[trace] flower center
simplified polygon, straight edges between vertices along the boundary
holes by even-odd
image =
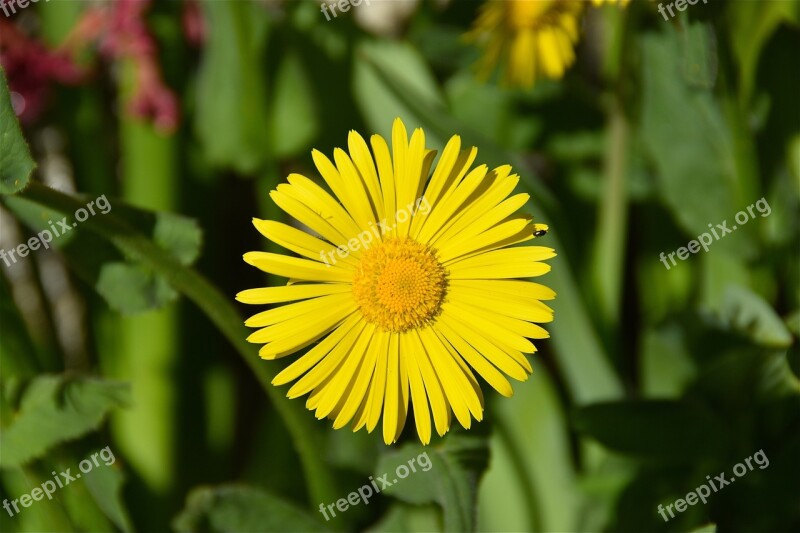
[[[365,251],[356,270],[353,280],[353,290],[356,301],[366,320],[386,330],[399,332],[423,326],[438,314],[446,291],[447,281],[446,271],[428,246],[407,238],[390,238]]]

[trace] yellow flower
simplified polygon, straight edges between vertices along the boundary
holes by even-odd
[[[631,0],[592,0],[592,2],[595,6],[599,6],[605,3],[614,3],[621,4],[623,7],[627,5],[630,1]]]
[[[316,150],[311,153],[317,168],[333,195],[308,178],[294,173],[270,195],[279,207],[311,231],[274,221],[254,219],[254,225],[265,237],[302,257],[260,252],[247,252],[244,261],[268,273],[289,278],[285,286],[258,288],[239,292],[237,300],[250,304],[290,303],[256,314],[245,325],[259,328],[247,340],[265,345],[258,352],[263,359],[277,359],[314,345],[276,376],[272,383],[277,386],[294,382],[287,395],[290,399],[309,394],[306,405],[318,418],[331,417],[337,430],[352,421],[353,432],[365,426],[371,433],[382,414],[384,439],[387,445],[399,439],[411,402],[419,436],[426,445],[431,439],[431,418],[439,436],[448,431],[452,413],[465,429],[483,417],[483,396],[473,371],[505,397],[513,393],[506,375],[524,382],[532,370],[525,355],[537,351],[530,341],[550,336],[539,324],[553,320],[552,310],[540,301],[556,297],[550,288],[522,279],[544,274],[551,268],[542,261],[556,255],[551,247],[511,246],[544,234],[546,227],[517,212],[528,201],[528,194],[510,195],[520,179],[507,164],[490,171],[485,165],[471,168],[478,151],[473,147],[462,150],[460,136],[451,137],[430,176],[436,151],[426,149],[424,132],[417,128],[409,140],[403,121],[395,119],[390,148],[380,135],[371,136],[372,151],[358,133],[351,131],[348,139],[349,153],[337,148],[332,161]]]
[[[489,0],[484,6],[472,29],[467,35],[468,40],[478,43],[485,50],[479,64],[479,76],[486,79],[500,62],[504,62],[504,80],[511,85],[530,87],[540,78],[560,79],[576,58],[573,48],[578,39],[579,31],[579,19],[583,5],[582,0]]]

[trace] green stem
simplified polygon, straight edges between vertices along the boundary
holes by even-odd
[[[593,279],[598,300],[597,304],[605,325],[616,329],[619,322],[620,305],[624,267],[623,263],[625,250],[627,213],[626,168],[627,150],[629,134],[627,122],[618,101],[615,100],[609,119],[609,141],[605,164],[605,174],[603,196],[599,211],[597,234],[595,239]]]
[[[304,470],[312,502],[328,502],[337,499],[331,474],[324,462],[318,444],[318,428],[314,427],[309,416],[298,403],[289,401],[270,383],[275,374],[275,365],[264,364],[256,355],[252,345],[246,341],[247,331],[230,298],[223,295],[197,271],[181,264],[112,213],[108,213],[102,217],[90,218],[81,224],[81,228],[92,232],[108,240],[127,256],[147,265],[164,278],[177,290],[184,294],[198,306],[230,342],[251,369],[283,419],[292,437]],[[65,214],[70,215],[84,205],[71,197],[37,183],[32,183],[20,195]]]
[[[604,186],[598,216],[596,235],[594,242],[592,279],[597,308],[607,333],[615,330],[619,325],[626,236],[627,210],[627,156],[629,141],[629,129],[622,104],[625,100],[624,93],[627,70],[628,9],[606,10],[606,27],[610,33],[606,45],[606,52],[603,63],[605,78],[614,90],[609,94],[608,125],[609,134],[604,163]]]

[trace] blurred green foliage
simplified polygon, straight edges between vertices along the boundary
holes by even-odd
[[[586,7],[577,62],[561,81],[544,81],[529,89],[510,89],[473,78],[476,53],[461,37],[478,14],[479,1],[415,2],[393,35],[379,32],[351,13],[326,21],[315,1],[209,1],[153,2],[145,15],[166,85],[176,98],[181,126],[168,132],[131,113],[129,104],[137,91],[136,62],[124,58],[102,63],[91,49],[78,59],[96,74],[78,86],[53,86],[45,114],[19,127],[5,73],[0,74],[0,196],[3,247],[15,247],[49,226],[100,195],[107,195],[113,210],[76,225],[65,238],[0,270],[0,500],[15,500],[108,445],[117,459],[16,514],[0,511],[1,531],[730,531],[800,530],[800,102],[798,1],[774,0],[697,3],[666,23],[650,2]],[[478,147],[478,163],[513,164],[532,200],[527,210],[551,227],[546,242],[559,252],[543,282],[557,290],[552,338],[539,344],[532,378],[506,400],[486,390],[485,421],[421,447],[409,423],[398,446],[386,447],[378,435],[332,430],[268,383],[285,363],[261,361],[249,344],[232,296],[240,290],[273,282],[243,265],[241,253],[266,247],[249,224],[251,217],[282,217],[266,196],[290,171],[316,178],[309,151],[344,146],[348,130],[386,135],[398,115],[438,148],[454,133]],[[36,5],[6,24],[32,29],[51,47],[62,42],[93,4],[55,1]],[[318,510],[427,451],[434,465],[326,522]],[[667,522],[656,511],[761,451],[770,461]],[[668,269],[659,256],[673,252],[763,198],[771,210]],[[373,0],[378,17],[397,17]]]

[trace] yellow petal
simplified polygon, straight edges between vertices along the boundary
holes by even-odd
[[[420,338],[420,342],[428,352],[432,365],[445,393],[447,400],[460,424],[468,430],[471,425],[470,408],[467,401],[480,410],[479,402],[470,387],[464,374],[459,368],[450,354],[433,332],[431,328],[423,328],[417,331]]]
[[[450,286],[454,288],[462,287],[487,293],[493,295],[508,297],[516,299],[551,300],[555,298],[556,294],[552,289],[541,284],[529,281],[515,280],[450,280]]]
[[[380,135],[374,135],[370,138],[378,169],[384,206],[384,220],[394,216],[397,202],[396,196],[395,177],[389,148],[385,140]],[[392,228],[384,234],[390,236],[394,235],[394,230]]]
[[[465,202],[478,186],[485,177],[488,170],[486,165],[481,165],[470,172],[451,194],[444,196],[433,208],[429,216],[425,222],[417,238],[420,242],[427,243],[435,234],[449,219],[456,210]]]
[[[516,320],[543,323],[553,321],[553,310],[544,304],[536,300],[498,296],[475,289],[460,287],[450,287],[448,295],[452,301],[471,305],[484,311],[491,316],[511,317]],[[535,338],[546,338],[544,337],[531,337]]]
[[[368,146],[363,138],[358,132],[351,130],[348,135],[348,145],[351,158],[366,185],[377,221],[386,217],[382,193],[376,167]]]
[[[334,198],[325,190],[312,180],[299,174],[294,173],[286,177],[289,183],[278,185],[277,189],[285,193],[306,205],[336,228],[339,233],[346,237],[355,236],[361,229],[355,218]]]
[[[441,436],[445,434],[449,428],[449,406],[445,399],[441,384],[437,375],[432,366],[428,352],[428,348],[422,343],[417,330],[410,330],[407,335],[408,343],[411,349],[411,355],[415,361],[421,373],[426,392],[429,399],[434,418],[435,426],[438,434]]]
[[[287,397],[294,398],[304,395],[317,387],[327,378],[331,376],[340,363],[353,347],[361,332],[366,326],[366,322],[360,319],[358,323],[351,329],[345,333],[344,337],[323,357],[323,359],[310,370],[291,387],[287,393]]]
[[[428,405],[428,400],[420,370],[413,353],[409,345],[407,334],[400,334],[400,354],[401,364],[405,365],[408,377],[413,405],[414,415],[416,425],[419,437],[423,444],[429,444],[431,437],[431,428],[430,413]]]
[[[455,317],[448,313],[443,313],[439,318],[438,322],[447,326],[478,351],[502,371],[511,377],[519,381],[525,381],[529,378],[526,370],[507,352],[471,328],[460,321]]]
[[[480,353],[476,350],[465,340],[445,323],[440,320],[434,327],[441,337],[446,339],[463,359],[491,386],[502,395],[508,397],[512,396],[513,390],[508,380]]]
[[[265,252],[249,252],[243,255],[245,262],[265,272],[288,278],[310,281],[335,282],[352,282],[352,272],[336,265],[328,265],[303,259]]]
[[[355,325],[361,321],[361,317],[355,314],[349,316],[346,320],[331,333],[305,354],[283,370],[271,381],[272,385],[279,386],[286,384],[296,379],[308,371],[331,352],[342,340],[346,334],[352,330]]]
[[[399,334],[391,333],[389,342],[387,368],[386,391],[384,406],[383,431],[384,442],[389,445],[397,440],[405,422],[405,414],[407,409],[408,389],[407,372],[401,368],[401,362],[399,352]]]
[[[333,294],[352,292],[352,285],[348,284],[330,283],[312,283],[308,284],[298,284],[290,286],[279,286],[248,289],[240,292],[235,296],[239,302],[247,304],[270,304],[312,298]]]

